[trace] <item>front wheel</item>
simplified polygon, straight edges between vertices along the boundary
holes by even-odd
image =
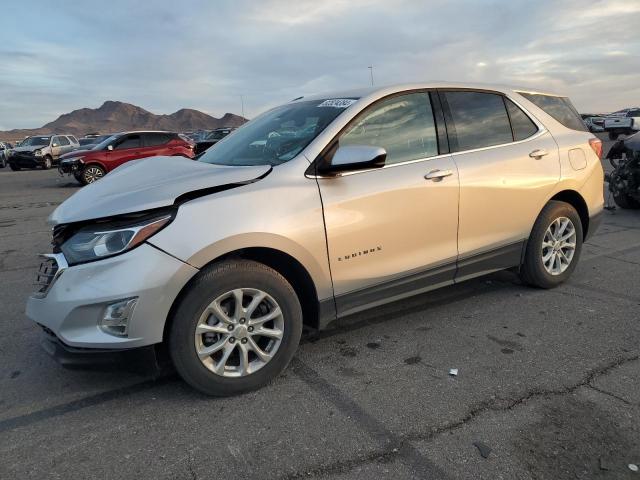
[[[22,168],[18,166],[13,163],[11,163],[9,164],[12,171],[18,171]]]
[[[262,387],[284,370],[296,351],[302,331],[302,311],[297,295],[285,278],[268,266],[250,260],[237,259],[215,264],[202,271],[181,300],[175,312],[169,335],[169,351],[177,371],[187,383],[206,394],[218,396],[233,395]]]
[[[49,156],[45,156],[43,160],[43,162],[42,169],[47,170],[51,169],[53,164],[52,158]]]
[[[84,185],[90,184],[96,182],[106,174],[105,170],[101,166],[93,164],[85,166],[82,172],[81,177],[81,183]]]
[[[569,278],[576,266],[581,252],[583,237],[583,231],[580,217],[574,207],[564,202],[556,201],[550,201],[543,209],[535,223],[528,241],[524,260],[520,274],[523,281],[529,285],[541,288],[554,288]]]

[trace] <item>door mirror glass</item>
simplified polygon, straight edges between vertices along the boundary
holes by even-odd
[[[52,145],[53,147],[57,147],[58,145],[58,144],[54,142]]]
[[[107,150],[112,151],[114,149],[113,145],[108,145],[107,148]]]
[[[332,158],[330,164],[320,168],[320,173],[329,173],[379,168],[383,167],[385,164],[387,153],[385,149],[377,146],[361,145],[345,145],[338,148]]]

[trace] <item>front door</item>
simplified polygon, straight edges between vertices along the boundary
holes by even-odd
[[[130,134],[118,139],[112,151],[108,152],[107,157],[109,161],[109,169],[111,170],[124,163],[131,160],[141,158],[143,155],[143,146],[140,134],[134,133],[136,134]]]
[[[420,92],[394,96],[379,101],[366,109],[340,134],[332,151],[342,145],[367,145],[384,147],[387,152],[385,168],[347,173],[339,177],[318,179],[324,212],[329,258],[338,314],[342,315],[453,282],[457,252],[458,203],[458,173],[450,154],[439,155],[435,123],[429,93]]]

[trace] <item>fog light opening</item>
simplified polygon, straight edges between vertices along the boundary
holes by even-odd
[[[134,297],[121,300],[108,304],[105,309],[104,313],[99,326],[105,332],[114,336],[125,337],[128,335],[128,323],[133,313],[135,307],[137,303],[138,297]]]

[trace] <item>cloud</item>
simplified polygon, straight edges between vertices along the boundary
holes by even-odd
[[[124,0],[113,0],[107,9],[99,2],[29,0],[8,5],[0,45],[0,122],[15,128],[39,126],[72,109],[99,105],[106,99],[129,101],[156,113],[169,113],[183,107],[197,108],[218,116],[228,111],[239,113],[242,94],[248,116],[303,94],[365,86],[370,83],[368,66],[372,65],[376,84],[429,80],[475,81],[514,84],[567,94],[582,111],[612,111],[638,102],[637,66],[640,62],[640,3],[636,0],[541,0],[534,2],[519,0],[466,0],[458,1],[365,0],[299,1],[276,0],[220,2],[197,0],[182,2],[179,7],[168,0],[132,3]]]

